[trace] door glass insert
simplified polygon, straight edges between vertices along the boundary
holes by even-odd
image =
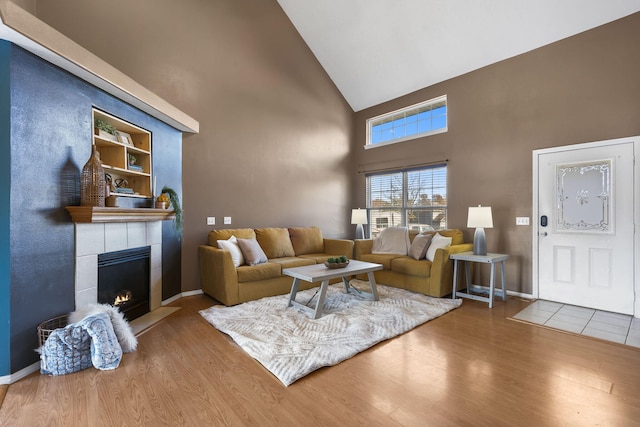
[[[578,232],[583,231],[590,232],[613,233],[613,226],[611,219],[611,178],[612,160],[603,160],[592,162],[560,165],[556,165],[556,191],[557,211],[556,232]]]

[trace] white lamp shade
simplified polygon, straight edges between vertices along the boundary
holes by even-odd
[[[480,206],[476,207],[469,207],[468,213],[468,217],[467,228],[493,228],[492,214],[491,207],[485,207]]]
[[[367,215],[367,211],[364,209],[353,209],[352,212],[351,220],[351,224],[368,224]]]

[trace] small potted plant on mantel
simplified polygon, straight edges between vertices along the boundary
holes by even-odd
[[[101,137],[112,140],[116,140],[116,128],[112,125],[108,123],[104,120],[100,118],[95,118],[94,123],[94,128],[95,134]]]
[[[175,216],[174,224],[176,233],[180,236],[182,232],[183,222],[182,211],[178,195],[175,190],[168,186],[164,186],[161,191],[161,194],[156,198],[156,202],[155,204],[156,208],[165,209],[171,206],[174,210]]]

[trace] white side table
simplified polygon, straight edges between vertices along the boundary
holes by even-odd
[[[454,260],[454,266],[453,287],[452,298],[460,297],[472,299],[484,302],[488,302],[490,309],[493,305],[494,292],[501,296],[503,301],[506,301],[505,268],[504,262],[510,257],[506,254],[499,254],[489,253],[486,255],[474,255],[472,251],[449,255],[450,259]],[[458,262],[461,261],[467,263],[472,262],[490,264],[491,266],[489,294],[488,298],[469,293],[472,287],[470,275],[470,270],[469,266],[465,264],[466,282],[466,293],[456,291],[457,278],[458,272]],[[501,290],[495,290],[495,265],[500,262],[501,270]],[[478,292],[484,293],[488,291],[480,289]]]

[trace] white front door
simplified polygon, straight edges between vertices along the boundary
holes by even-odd
[[[591,144],[584,144],[534,152],[534,161],[537,157],[537,239],[538,280],[538,298],[626,314],[634,314],[634,147],[636,139],[631,138]]]

